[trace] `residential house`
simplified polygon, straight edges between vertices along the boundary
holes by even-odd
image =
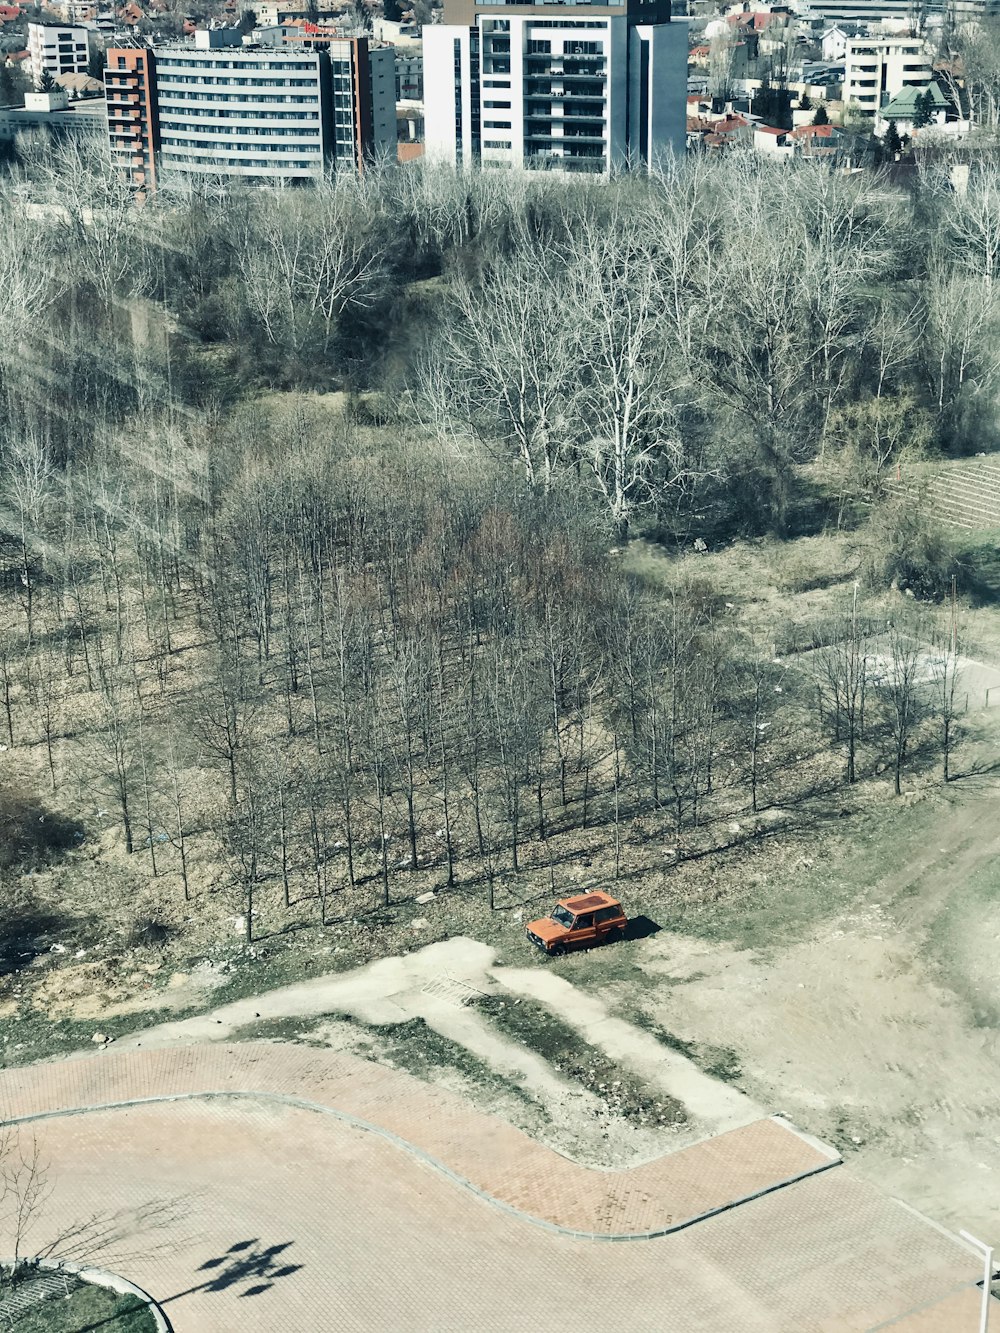
[[[884,134],[890,121],[895,123],[900,133],[912,133],[915,120],[919,119],[918,102],[929,98],[930,125],[942,126],[946,123],[949,104],[947,99],[937,83],[933,80],[924,88],[908,87],[903,89],[880,109],[876,116],[874,128],[876,134]]]
[[[844,28],[838,25],[833,25],[823,32],[820,43],[823,61],[830,64],[842,62],[845,56],[849,35]]]
[[[843,136],[842,131],[832,125],[810,125],[800,126],[792,130],[788,137],[795,154],[802,157],[817,158],[832,157],[837,154]]]

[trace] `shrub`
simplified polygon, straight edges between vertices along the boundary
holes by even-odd
[[[952,577],[959,572],[955,548],[944,527],[904,498],[892,500],[875,511],[864,536],[861,565],[867,583],[874,588],[896,587],[901,590],[910,590],[916,597],[938,600],[949,591]]]

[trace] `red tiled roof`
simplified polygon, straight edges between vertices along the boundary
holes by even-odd
[[[689,51],[689,56],[693,58],[700,58],[710,56],[710,47],[706,45],[701,45],[691,48]]]
[[[791,131],[791,137],[805,139],[822,138],[831,139],[837,131],[835,126],[828,125],[802,125]]]
[[[757,132],[769,134],[777,136],[782,136],[790,132],[776,127],[764,125],[758,125],[755,127]]]
[[[18,62],[27,59],[30,53],[26,50],[9,54],[7,56],[7,62]]]

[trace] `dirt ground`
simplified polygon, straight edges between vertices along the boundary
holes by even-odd
[[[1000,1232],[1000,980],[996,963],[1000,928],[1000,785],[992,782],[953,800],[923,803],[908,822],[911,840],[898,865],[870,850],[858,860],[858,898],[798,939],[750,945],[665,930],[635,946],[639,977],[618,981],[615,1002],[623,1011],[637,1007],[653,1022],[686,1041],[715,1043],[734,1049],[741,1071],[739,1083],[758,1102],[838,1147],[859,1172],[946,1226],[996,1237]]]

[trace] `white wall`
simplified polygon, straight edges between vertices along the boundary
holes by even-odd
[[[466,104],[463,109],[463,127],[468,135],[470,116],[468,103],[470,28],[459,25],[432,25],[425,29],[423,41],[424,80],[425,154],[428,159],[456,165],[454,40],[461,42],[463,95]]]

